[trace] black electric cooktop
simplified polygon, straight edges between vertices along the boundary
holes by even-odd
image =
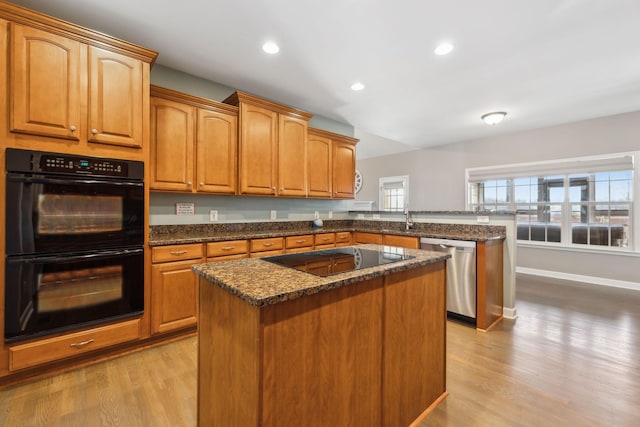
[[[385,246],[384,249],[379,250],[363,249],[355,247],[348,247],[317,251],[289,254],[262,258],[263,260],[319,276],[325,277],[335,274],[358,270],[383,265],[414,258],[415,257],[407,254],[404,248],[398,247]]]

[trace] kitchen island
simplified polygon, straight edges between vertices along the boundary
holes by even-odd
[[[380,266],[340,272],[324,277],[275,264],[264,259],[246,259],[196,265],[193,269],[200,279],[198,391],[198,425],[286,426],[295,425],[380,425],[406,426],[422,418],[446,396],[445,361],[446,308],[445,303],[445,261],[448,255],[424,251],[374,245],[358,245],[359,249],[379,252],[380,257],[397,255],[398,251],[412,257]]]

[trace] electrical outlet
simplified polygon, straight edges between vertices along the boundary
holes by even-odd
[[[380,214],[373,214],[373,218],[374,220],[376,219],[380,219]]]
[[[270,219],[273,220],[277,219],[277,211],[275,210],[271,210],[270,213]]]
[[[218,221],[218,211],[216,210],[210,210],[210,221]]]
[[[319,211],[315,211],[314,214],[314,219],[319,219],[320,217]]]
[[[333,218],[333,212],[331,209],[328,213],[328,218],[331,219]]]

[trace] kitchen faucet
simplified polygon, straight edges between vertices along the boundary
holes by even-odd
[[[405,210],[404,215],[405,213],[405,230],[409,230],[409,229],[413,228],[414,224],[412,220],[411,222],[410,214],[408,210]]]

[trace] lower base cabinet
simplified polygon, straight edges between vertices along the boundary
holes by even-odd
[[[195,327],[197,323],[198,297],[198,280],[191,270],[191,266],[204,261],[204,244],[190,244],[186,245],[165,246],[152,249],[151,304],[151,326],[153,334],[162,333],[189,327]]]
[[[33,342],[11,346],[9,350],[9,371],[12,372],[41,365],[47,363],[61,360],[130,341],[137,340],[140,336],[140,318],[94,328],[87,330],[39,340]]]

